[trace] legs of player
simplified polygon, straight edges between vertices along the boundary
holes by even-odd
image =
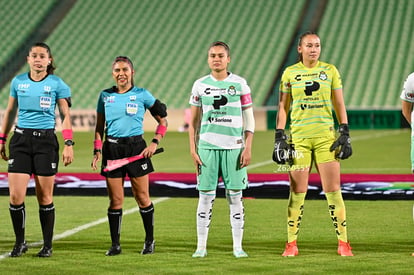
[[[199,191],[199,198],[197,210],[197,215],[196,219],[197,223],[197,248],[195,252],[191,257],[205,257],[207,254],[207,242],[209,230],[210,222],[211,222],[212,212],[214,201],[216,197],[216,190],[211,190],[209,191]]]
[[[148,175],[143,175],[145,176],[131,178],[132,192],[133,190],[134,197],[140,209],[140,213],[143,223],[146,235],[143,250],[142,248],[141,254],[150,254],[154,253],[155,248],[154,231],[154,207],[151,201],[149,193],[149,179]]]
[[[37,256],[42,257],[50,257],[52,254],[52,242],[55,220],[55,208],[53,202],[53,191],[55,180],[55,176],[35,176],[36,190],[36,194],[39,205],[39,217],[42,230],[43,240],[43,245],[42,249],[38,252]]]
[[[353,256],[348,240],[347,236],[346,219],[346,214],[345,207],[340,188],[340,165],[338,161],[331,161],[333,162],[322,163],[317,165],[318,169],[321,179],[322,185],[327,201],[331,218],[335,229],[338,240],[338,253],[342,256]]]
[[[110,203],[107,214],[110,231],[111,240],[112,244],[110,248],[105,255],[108,256],[114,256],[119,254],[122,252],[120,244],[120,236],[122,221],[122,209],[124,197],[123,180],[122,178],[107,178],[107,187]]]
[[[308,186],[309,173],[309,169],[300,169],[302,170],[292,171],[289,173],[290,181],[290,193],[288,203],[288,211],[287,224],[288,240],[286,244],[284,252],[283,251],[282,256],[289,257],[298,255],[298,250],[296,242],[298,235],[301,222],[303,214],[305,198]]]
[[[26,174],[14,173],[8,173],[9,182],[10,204],[9,209],[15,235],[15,244],[13,250],[9,254],[9,256],[14,257],[19,257],[29,249],[25,241],[25,224],[26,216],[24,200],[26,195],[27,186],[31,175]]]
[[[242,190],[226,190],[226,197],[229,205],[230,211],[230,223],[232,228],[233,246],[233,253],[235,257],[239,258],[244,257],[248,257],[247,253],[242,249],[242,243],[244,227],[244,210],[242,198]]]

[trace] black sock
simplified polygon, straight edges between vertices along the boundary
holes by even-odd
[[[39,216],[42,230],[44,245],[44,247],[51,248],[52,248],[52,241],[54,228],[55,218],[55,208],[53,202],[51,204],[47,205],[39,205]]]
[[[20,244],[24,242],[25,240],[25,221],[26,217],[25,208],[25,204],[23,203],[20,205],[14,205],[10,204],[9,209],[12,222],[16,240],[16,244]]]
[[[120,235],[122,219],[122,209],[108,209],[108,210],[107,214],[109,223],[112,245],[119,245],[120,243]]]
[[[149,206],[145,208],[140,208],[140,212],[143,222],[146,235],[145,240],[146,241],[153,241],[154,237],[153,238],[154,226],[154,207],[152,203]]]

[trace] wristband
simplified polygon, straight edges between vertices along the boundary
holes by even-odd
[[[6,144],[7,138],[7,134],[0,133],[0,144]]]
[[[62,131],[62,135],[64,140],[73,140],[73,133],[72,129],[63,129]]]
[[[94,140],[94,150],[101,150],[102,148],[102,140]]]
[[[155,134],[160,134],[163,138],[167,130],[167,127],[163,125],[159,124],[156,129]]]

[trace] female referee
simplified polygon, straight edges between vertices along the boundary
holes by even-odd
[[[338,254],[342,256],[353,256],[347,235],[345,207],[340,187],[340,166],[339,159],[346,159],[352,155],[346,109],[344,103],[341,79],[338,71],[334,65],[319,61],[321,50],[321,44],[319,36],[312,32],[306,32],[300,36],[298,46],[299,62],[286,68],[281,78],[279,104],[276,122],[275,143],[273,155],[273,160],[279,164],[289,163],[290,194],[288,202],[288,217],[287,221],[288,239],[283,256],[298,256],[298,248],[296,242],[303,213],[305,196],[307,192],[309,175],[313,161],[320,176],[323,190],[327,199],[329,212],[334,225],[338,241]],[[332,112],[333,107],[339,124],[339,136],[335,141],[334,122]],[[289,111],[290,110],[290,121],[291,143],[288,139],[284,131],[287,121]]]
[[[10,213],[16,239],[13,250],[8,254],[12,257],[19,257],[29,249],[25,239],[25,221],[26,215],[24,202],[27,188],[31,175],[34,174],[36,195],[39,205],[39,215],[43,236],[43,246],[36,256],[49,258],[52,254],[52,241],[55,219],[55,209],[53,201],[53,189],[59,161],[59,147],[55,131],[55,107],[58,105],[62,123],[62,133],[65,143],[62,155],[62,161],[65,166],[71,164],[73,160],[73,135],[69,109],[71,105],[71,89],[59,77],[53,74],[55,69],[52,54],[48,45],[44,43],[36,43],[30,49],[27,59],[30,68],[29,72],[18,75],[12,80],[9,100],[1,128],[0,139],[0,152],[3,159],[8,161],[8,173],[10,200]],[[10,141],[9,147],[10,155],[6,155],[6,142],[7,136],[15,120],[17,112],[18,119],[14,133]]]
[[[101,91],[97,106],[97,120],[95,132],[94,151],[94,157],[92,163],[92,169],[97,170],[97,163],[103,154],[101,175],[105,176],[110,201],[107,214],[110,230],[112,245],[106,253],[107,257],[121,254],[120,237],[122,218],[122,210],[124,198],[124,180],[127,174],[131,182],[133,195],[140,209],[146,235],[144,245],[141,254],[154,254],[155,243],[153,233],[153,223],[154,207],[149,196],[149,181],[148,174],[154,170],[150,158],[155,152],[160,141],[167,131],[167,117],[166,106],[157,99],[146,89],[135,87],[133,81],[134,69],[132,61],[127,56],[117,56],[112,65],[112,76],[117,86]],[[154,137],[148,147],[143,137],[143,123],[144,115],[147,108],[158,123]],[[106,166],[108,160],[120,159],[143,153],[144,158],[109,172],[102,171]],[[105,141],[103,142],[105,132]]]

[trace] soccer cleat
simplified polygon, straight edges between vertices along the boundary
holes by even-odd
[[[52,248],[47,247],[43,246],[42,248],[37,254],[38,257],[51,257],[52,255]]]
[[[344,256],[354,256],[351,250],[352,250],[352,247],[351,247],[349,242],[344,242],[340,240],[339,239],[338,245],[338,249],[337,251],[339,255]]]
[[[19,257],[23,254],[28,250],[28,247],[26,242],[22,242],[24,243],[16,244],[14,245],[13,249],[9,254],[10,257]]]
[[[241,258],[248,257],[248,255],[244,250],[240,249],[235,249],[237,250],[233,250],[233,255],[237,258]]]
[[[121,254],[122,250],[120,245],[119,244],[117,245],[112,245],[108,251],[107,251],[105,255],[108,256],[113,256]]]
[[[153,254],[155,249],[155,240],[151,240],[153,241],[145,241],[144,244],[143,251],[142,249],[141,254],[145,255],[146,254]]]
[[[299,254],[297,245],[296,240],[295,241],[289,242],[286,243],[286,246],[284,251],[282,255],[282,256],[286,257],[290,257],[297,256]]]
[[[202,258],[206,256],[207,256],[207,250],[205,249],[198,249],[193,253],[192,257],[195,258]]]

